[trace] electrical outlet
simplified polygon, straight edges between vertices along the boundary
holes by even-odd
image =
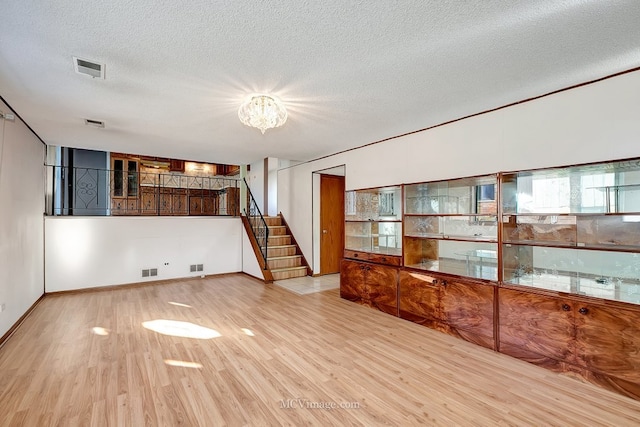
[[[7,304],[4,303],[0,304],[0,312],[1,312],[5,311],[6,307],[6,305]]]

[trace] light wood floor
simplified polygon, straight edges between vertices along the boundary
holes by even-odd
[[[240,274],[143,287],[46,297],[0,350],[0,426],[93,425],[168,426],[317,425],[446,425],[593,425],[626,426],[640,425],[640,403],[574,379],[568,378],[393,317],[340,299],[336,290],[300,296]],[[156,320],[188,322],[184,323],[154,322],[166,328],[165,332],[180,335],[196,334],[199,338],[164,335],[144,327],[142,323]]]

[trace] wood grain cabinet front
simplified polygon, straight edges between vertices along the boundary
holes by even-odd
[[[491,349],[495,348],[494,331],[494,298],[495,286],[470,280],[434,274],[426,274],[403,269],[400,273],[399,285],[400,289],[399,315],[403,318],[466,340]]]
[[[588,380],[640,400],[640,311],[627,304],[611,302],[591,302],[579,297],[548,296],[523,290],[499,288],[499,348],[500,352],[558,371],[569,371],[577,373]]]
[[[398,305],[397,300],[398,272],[398,268],[364,262],[348,260],[342,260],[341,265],[340,296],[345,299],[397,316]]]
[[[574,321],[573,306],[570,301],[563,301],[562,299],[534,293],[517,291],[511,289],[499,288],[499,331],[500,352],[534,363],[557,369],[560,362],[574,362]]]

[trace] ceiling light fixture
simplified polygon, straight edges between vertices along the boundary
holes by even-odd
[[[287,121],[287,112],[284,106],[279,99],[269,95],[260,94],[256,94],[247,98],[241,105],[238,111],[238,116],[241,122],[246,125],[251,127],[255,127],[261,130],[263,135],[267,129],[269,129],[281,126]]]

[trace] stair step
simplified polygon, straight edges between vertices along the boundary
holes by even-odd
[[[296,255],[297,250],[296,249],[296,245],[276,245],[272,246],[267,246],[267,256],[268,258],[281,256],[285,256]]]
[[[285,226],[278,225],[276,226],[272,225],[268,225],[269,233],[270,236],[273,236],[286,235],[287,231]]]
[[[307,275],[307,269],[304,265],[299,267],[281,268],[277,269],[270,269],[274,280],[281,280],[298,277],[303,277]]]
[[[270,270],[285,268],[297,267],[302,265],[302,255],[289,255],[291,256],[268,257],[267,262]]]
[[[267,225],[268,226],[281,226],[282,222],[281,223],[281,218],[278,216],[265,216],[264,218]]]
[[[291,236],[289,235],[282,235],[272,236],[270,235],[268,239],[268,246],[272,246],[287,245],[291,244]]]

